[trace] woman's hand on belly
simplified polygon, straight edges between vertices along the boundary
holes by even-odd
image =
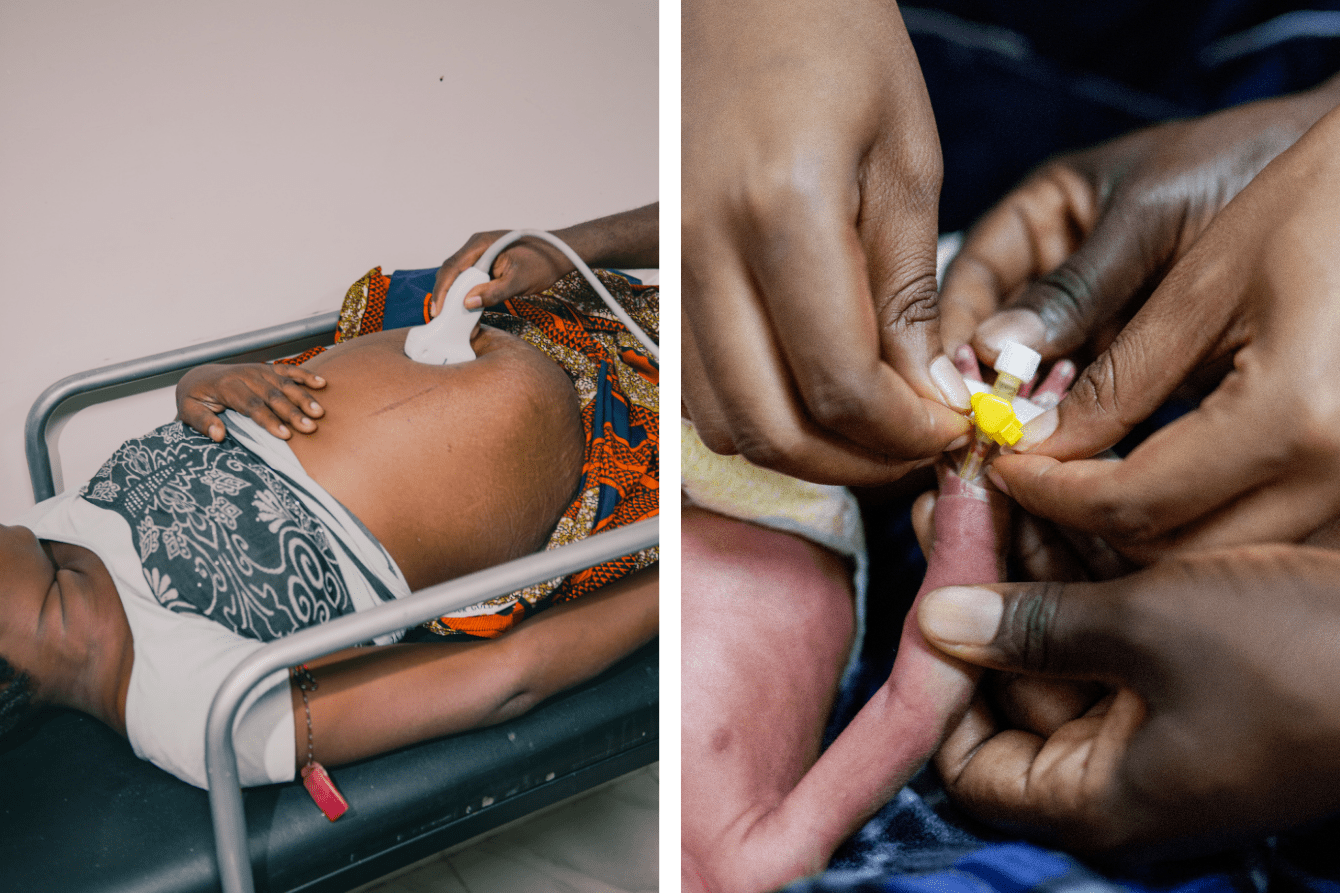
[[[325,379],[299,366],[248,363],[244,364],[208,364],[189,370],[176,387],[177,418],[218,443],[225,438],[225,427],[218,415],[228,408],[247,416],[278,438],[289,440],[293,430],[306,434],[316,431],[316,420],[324,416],[324,410],[308,391],[325,388]]]

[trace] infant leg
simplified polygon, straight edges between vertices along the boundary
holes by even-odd
[[[767,890],[822,867],[829,854],[774,851],[749,831],[793,789],[818,757],[822,734],[852,642],[854,615],[851,569],[844,560],[804,539],[697,509],[685,508],[682,523],[682,804],[683,890]]]

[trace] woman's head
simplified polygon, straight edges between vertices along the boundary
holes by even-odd
[[[60,704],[87,712],[119,730],[124,729],[123,694],[132,661],[131,634],[113,582],[102,561],[92,551],[76,545],[39,540],[27,527],[0,527],[0,669],[0,732],[8,731],[43,704]]]
[[[33,688],[31,680],[27,673],[15,669],[4,658],[0,657],[0,693],[0,738],[9,733],[38,708],[33,699]]]
[[[54,631],[50,629],[58,615],[47,615],[56,576],[54,563],[42,545],[30,531],[22,527],[0,527],[0,565],[4,570],[0,578],[0,718],[0,735],[7,734],[36,709],[34,670],[44,649],[42,639]]]

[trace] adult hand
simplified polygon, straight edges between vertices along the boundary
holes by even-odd
[[[579,224],[553,232],[590,266],[617,266],[627,268],[655,267],[659,265],[659,207],[656,203]],[[490,280],[471,289],[465,296],[465,307],[491,306],[514,297],[541,292],[575,269],[567,257],[555,247],[541,240],[528,238],[515,243],[499,254],[492,267]],[[440,312],[445,294],[461,271],[477,262],[488,247],[504,234],[504,230],[473,234],[465,245],[444,262],[436,277],[430,313],[434,317]]]
[[[1333,249],[1340,241],[1340,112],[1332,112],[1274,161],[1225,208],[1103,355],[1086,369],[1063,402],[1029,423],[1017,448],[1039,453],[1001,456],[990,472],[1025,509],[1063,524],[1100,535],[1126,555],[1145,564],[1171,551],[1271,540],[1300,541],[1340,515],[1340,382],[1333,371],[1340,365],[1340,268]],[[1193,371],[1230,364],[1231,370],[1195,410],[1156,432],[1123,460],[1057,461],[1091,456],[1112,445],[1157,408]]]
[[[1144,299],[1175,262],[1183,256],[1213,218],[1274,157],[1291,145],[1336,101],[1337,86],[1329,85],[1290,97],[1251,103],[1207,116],[1150,127],[1090,149],[1062,156],[1042,166],[982,218],[967,235],[962,249],[947,272],[941,302],[943,336],[948,350],[970,341],[984,358],[993,359],[1006,339],[1028,344],[1049,359],[1069,354],[1092,338],[1103,347],[1105,328],[1118,322],[1123,310]]]
[[[1008,565],[1018,580],[1081,582],[1107,579],[1134,570],[1098,538],[1063,529],[1020,510],[1011,511],[1005,498],[997,492],[990,496],[1009,521]],[[1054,679],[994,671],[984,674],[980,684],[981,694],[994,714],[1010,726],[1045,736],[1090,709],[1106,691],[1093,682]],[[939,494],[929,490],[915,501],[910,512],[914,530],[923,555],[933,555],[935,526],[933,515]],[[940,480],[943,487],[945,478],[942,471]]]
[[[725,3],[691,0],[683,6],[682,122],[683,390],[685,406],[705,444],[719,453],[740,453],[754,463],[816,482],[856,484],[891,481],[969,431],[965,417],[944,404],[967,410],[967,391],[947,357],[929,371],[939,352],[935,268],[937,202],[942,166],[933,117],[914,53],[895,6],[882,0],[835,3],[800,0],[781,9],[766,0]]]
[[[1099,681],[1114,692],[1084,715],[1044,735],[1000,727],[979,701],[935,758],[950,794],[981,819],[1084,851],[1148,850],[1167,845],[1213,847],[1272,831],[1334,811],[1340,804],[1340,652],[1334,645],[1340,630],[1340,555],[1311,547],[1271,545],[1222,550],[1169,560],[1129,577],[1095,584],[1016,584],[936,590],[924,599],[917,618],[928,640],[952,656],[979,665],[1055,679]]]
[[[465,296],[465,306],[471,308],[494,305],[514,297],[543,291],[576,268],[556,247],[537,239],[522,239],[501,252],[495,260],[491,271],[493,278],[472,288]],[[440,313],[447,291],[460,273],[475,263],[492,244],[507,232],[499,230],[475,234],[442,264],[435,279],[430,314],[435,317]]]
[[[325,388],[325,379],[301,367],[284,364],[251,363],[247,364],[208,364],[191,369],[179,380],[176,390],[178,418],[200,433],[220,443],[226,435],[225,427],[218,415],[229,408],[249,417],[278,438],[289,439],[294,428],[301,433],[313,433],[317,426],[315,420],[323,416],[325,412],[307,390]]]

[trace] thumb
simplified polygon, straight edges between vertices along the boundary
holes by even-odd
[[[1031,347],[1048,359],[1070,354],[1144,289],[1155,272],[1164,269],[1175,243],[1165,220],[1138,219],[1119,198],[1098,220],[1093,231],[1077,250],[1052,271],[1027,286],[1011,304],[980,324],[973,343],[985,357],[994,358],[1005,341],[1015,341]]]
[[[1129,623],[1124,622],[1127,584],[1121,580],[1104,583],[1058,583],[1004,584],[987,587],[947,587],[928,592],[918,607],[918,620],[922,633],[933,646],[967,662],[998,669],[1069,678],[1117,681],[1123,678],[1132,649],[1127,640]]]
[[[464,306],[468,309],[493,306],[520,295],[523,290],[507,279],[494,279],[473,288],[464,298]]]

